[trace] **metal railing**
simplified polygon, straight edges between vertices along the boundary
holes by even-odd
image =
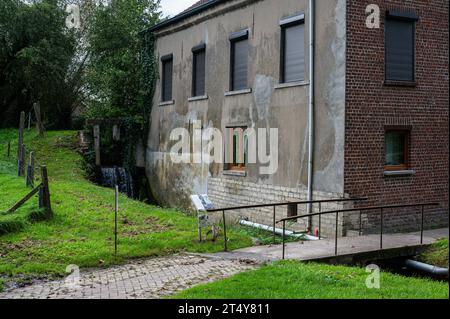
[[[358,208],[354,208],[321,212],[303,215],[294,216],[281,219],[276,222],[283,224],[282,247],[282,259],[285,259],[285,247],[286,249],[285,236],[286,222],[291,221],[297,220],[303,218],[319,216],[319,232],[320,234],[321,222],[321,216],[325,215],[334,214],[336,215],[335,236],[335,254],[337,257],[338,253],[339,214],[342,213],[359,211],[359,236],[363,235],[362,234],[362,218],[363,212],[372,211],[380,211],[380,250],[383,250],[383,243],[384,221],[384,213],[386,209],[402,208],[421,207],[421,221],[420,240],[420,244],[423,244],[424,228],[424,223],[425,207],[430,206],[439,206],[439,203],[417,203],[419,204],[397,205],[381,206],[377,206]]]
[[[268,204],[261,204],[240,206],[223,208],[211,209],[206,210],[207,213],[222,212],[223,227],[224,241],[224,251],[228,251],[227,243],[228,239],[227,235],[226,220],[226,211],[234,211],[248,209],[260,208],[273,207],[273,240],[276,244],[276,207],[285,206],[294,206],[298,208],[298,205],[305,205],[318,204],[320,213],[322,209],[322,204],[327,203],[352,202],[350,201],[364,201],[368,198],[340,198],[338,199],[317,200],[307,201],[300,201],[284,202]],[[284,240],[284,234],[285,230],[283,230],[283,242]],[[313,216],[312,214],[304,216]],[[320,230],[319,235],[320,237]]]

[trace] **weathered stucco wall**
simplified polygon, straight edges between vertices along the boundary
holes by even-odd
[[[174,57],[173,80],[173,105],[159,106],[161,90],[159,81],[154,99],[146,159],[146,170],[155,198],[163,204],[185,208],[190,206],[189,195],[193,193],[206,193],[208,189],[208,178],[222,179],[261,184],[277,185],[292,189],[297,193],[305,191],[307,180],[307,165],[308,153],[307,132],[309,71],[308,66],[308,0],[234,0],[218,6],[159,31],[157,43],[157,57],[172,53]],[[316,0],[316,7],[316,79],[315,140],[314,189],[331,195],[343,194],[345,89],[345,25],[346,0]],[[248,164],[246,176],[227,176],[223,174],[223,164],[175,164],[171,162],[169,152],[174,143],[169,140],[171,130],[178,127],[188,128],[192,120],[202,120],[204,127],[217,127],[224,132],[227,125],[242,124],[255,128],[279,128],[279,168],[275,175],[259,175],[259,164]],[[280,30],[279,21],[284,17],[303,12],[305,16],[306,79],[302,85],[278,88],[280,69]],[[252,93],[230,96],[223,95],[229,90],[230,52],[229,34],[248,27],[250,51],[248,80]],[[192,48],[201,43],[206,43],[206,92],[208,99],[192,102],[187,101],[191,96],[192,68]],[[230,193],[228,206],[236,202]],[[248,196],[248,202],[253,202],[252,197]]]

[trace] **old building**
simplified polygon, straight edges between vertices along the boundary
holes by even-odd
[[[398,204],[425,201],[439,201],[440,208],[427,213],[427,226],[448,224],[448,0],[423,1],[289,0],[203,0],[186,11],[150,29],[157,37],[156,53],[160,63],[160,75],[154,99],[146,159],[146,170],[155,198],[163,204],[186,209],[190,207],[189,194],[207,193],[216,206],[223,207],[245,204],[278,202],[293,198],[301,200],[366,196],[370,199],[364,205]],[[194,139],[196,125],[202,128],[217,128],[224,134],[223,153],[224,163],[174,163],[170,153],[176,141],[170,139],[174,129],[185,128]],[[277,169],[273,172],[261,170],[271,164],[258,160],[254,163],[249,160],[247,135],[236,129],[277,129]],[[417,222],[410,212],[392,212],[389,219],[393,227],[414,228]],[[236,215],[249,215],[254,221],[265,223],[272,218],[261,210]],[[376,224],[368,215],[366,222]],[[340,208],[342,204],[333,204],[332,208]]]

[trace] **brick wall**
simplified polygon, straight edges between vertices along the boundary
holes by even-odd
[[[439,201],[441,208],[427,211],[425,223],[427,228],[448,225],[448,153],[449,149],[448,126],[449,95],[448,53],[448,0],[407,1],[401,0],[371,0],[367,1],[355,0],[348,0],[347,12],[346,132],[345,155],[345,193],[354,196],[367,196],[371,200],[363,205],[397,204],[430,201]],[[416,87],[384,86],[384,23],[386,9],[414,9],[420,18],[416,25]],[[410,156],[411,169],[415,171],[415,175],[404,177],[384,177],[384,137],[385,125],[411,125]],[[394,230],[408,230],[417,229],[420,214],[416,210],[403,211],[394,210],[386,212],[388,227]],[[382,13],[380,29],[368,29],[365,25],[366,16],[365,11],[367,4],[378,4]],[[379,213],[367,214],[367,227],[373,229],[378,227]]]
[[[240,206],[285,202],[290,199],[295,199],[298,201],[307,201],[307,190],[303,188],[291,188],[267,184],[261,184],[249,182],[241,178],[234,178],[230,177],[224,178],[208,178],[208,196],[217,208],[225,207]],[[235,223],[242,219],[261,224],[272,226],[273,222],[273,207],[264,208],[250,209],[238,211],[228,211],[227,218],[230,223]],[[335,232],[335,215],[323,216],[321,222],[321,235],[325,236],[334,236]],[[347,208],[352,203],[333,203],[321,203],[321,211]],[[320,200],[342,198],[341,194],[318,192],[314,192],[314,200]],[[287,228],[291,230],[300,231],[305,231],[307,226],[307,219],[302,219],[296,223],[288,224]],[[287,207],[281,206],[276,208],[276,221],[287,216]],[[344,216],[340,216],[338,221],[339,237],[343,234],[343,226]],[[298,214],[306,214],[307,205],[298,205]],[[318,218],[313,218],[313,229],[318,226]],[[318,204],[314,204],[313,211],[317,212],[319,208]],[[215,217],[221,218],[221,213]],[[277,227],[282,227],[280,223]]]

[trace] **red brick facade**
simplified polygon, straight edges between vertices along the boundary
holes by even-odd
[[[390,0],[347,0],[347,30],[346,113],[345,174],[345,192],[353,196],[367,196],[370,201],[366,205],[403,204],[420,202],[438,201],[441,205],[441,210],[427,214],[426,223],[430,226],[448,224],[448,199],[449,109],[449,27],[448,20],[449,0],[424,0],[418,1]],[[416,24],[416,86],[412,87],[385,85],[384,28],[385,14],[388,9],[413,9],[421,18]],[[384,144],[385,127],[394,125],[407,126],[411,127],[409,157],[410,169],[415,171],[415,175],[399,177],[385,177],[384,172],[385,155]],[[373,3],[379,5],[381,13],[380,29],[370,29],[366,27],[366,6]],[[393,212],[387,218],[396,224],[409,228],[415,220]]]

